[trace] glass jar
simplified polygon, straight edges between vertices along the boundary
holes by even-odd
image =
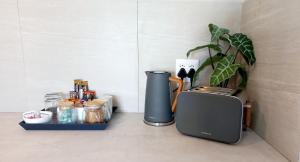
[[[92,124],[95,123],[103,123],[104,121],[104,116],[103,105],[99,105],[101,106],[88,106],[84,108],[85,110],[85,122]]]
[[[74,113],[74,107],[73,102],[67,101],[60,101],[57,110],[57,116],[58,122],[63,124],[72,123],[76,122],[77,118],[76,120],[76,113]]]

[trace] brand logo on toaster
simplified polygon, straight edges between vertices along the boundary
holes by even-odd
[[[212,134],[208,132],[199,132],[202,134],[206,135],[211,136]]]

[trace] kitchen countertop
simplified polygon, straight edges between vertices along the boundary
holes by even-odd
[[[193,137],[186,136],[179,133],[176,129],[174,124],[170,126],[162,127],[154,127],[143,124],[143,114],[139,113],[116,113],[107,129],[103,131],[26,131],[18,125],[21,119],[21,113],[0,113],[1,124],[0,125],[0,162],[17,162],[24,161],[29,162],[33,161],[54,162],[80,162],[89,161],[118,162],[219,162],[288,162],[285,158],[258,136],[252,131],[247,131],[239,144],[233,145],[224,144]]]

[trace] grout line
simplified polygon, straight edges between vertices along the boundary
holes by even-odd
[[[138,98],[137,105],[138,103],[137,107],[138,105],[138,112],[140,112],[140,65],[139,50],[139,0],[137,0],[136,3],[137,3],[137,7],[136,18],[137,22],[136,20],[137,37],[136,36],[137,44],[137,73],[138,71],[137,75],[138,79],[137,77],[137,90]]]
[[[20,41],[21,46],[21,50],[23,62],[24,69],[25,67],[25,57],[24,50],[23,37],[21,23],[20,13],[19,0],[17,0],[17,4],[18,18],[19,31]]]
[[[22,57],[23,68],[22,71],[23,69],[23,74],[24,80],[23,84],[25,88],[25,92],[26,92],[27,84],[27,78],[26,67],[25,63],[26,63],[25,59],[24,44],[24,40],[22,32],[21,21],[20,11],[19,0],[16,0],[17,4],[18,21],[19,29],[20,42]],[[26,95],[26,100],[25,100],[27,104],[28,98]]]

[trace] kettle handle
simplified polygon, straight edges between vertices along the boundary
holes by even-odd
[[[183,82],[182,80],[175,77],[169,77],[169,81],[172,81],[178,83],[178,88],[176,92],[176,94],[172,103],[172,112],[175,112],[176,110],[177,98],[179,94],[182,90],[183,86]]]

